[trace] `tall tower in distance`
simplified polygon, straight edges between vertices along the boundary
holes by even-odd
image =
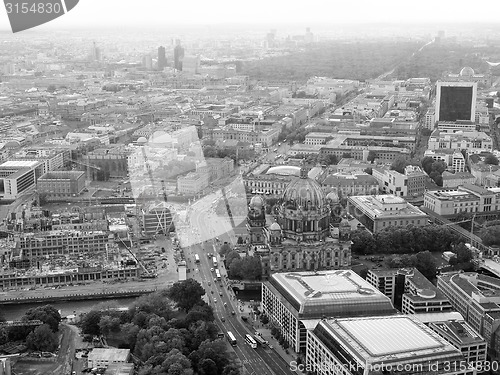
[[[176,39],[176,45],[174,49],[174,68],[177,70],[182,71],[182,62],[184,55],[184,48],[180,45],[180,40]]]
[[[158,49],[158,63],[157,61],[158,66],[158,70],[163,70],[167,65],[166,52],[165,47],[161,46]]]
[[[94,41],[92,46],[90,56],[92,61],[100,61],[101,59],[101,49],[96,46],[96,42]]]
[[[475,116],[477,93],[477,82],[444,82],[438,81],[436,87],[436,107],[435,109],[436,121],[444,121],[448,122],[463,121],[468,121],[475,122]]]

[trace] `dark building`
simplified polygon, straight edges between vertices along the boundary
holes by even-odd
[[[474,82],[437,82],[436,103],[436,121],[441,121],[454,122],[460,120],[475,122],[475,114],[477,90],[477,84]]]
[[[158,49],[158,68],[159,70],[163,70],[167,65],[167,63],[165,47],[161,46]]]
[[[182,62],[184,55],[184,48],[180,45],[180,41],[178,41],[178,43],[174,49],[174,68],[177,70],[182,71]]]

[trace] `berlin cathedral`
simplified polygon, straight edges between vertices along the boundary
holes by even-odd
[[[351,265],[351,243],[350,239],[351,227],[347,219],[342,217],[338,195],[334,193],[325,194],[318,183],[307,176],[307,169],[303,167],[300,172],[300,178],[296,179],[289,184],[277,204],[277,208],[273,214],[274,222],[268,226],[266,222],[266,203],[264,198],[259,195],[253,196],[250,201],[247,220],[247,227],[250,247],[262,257],[263,277],[267,277],[273,272],[300,271],[314,271],[347,268]]]

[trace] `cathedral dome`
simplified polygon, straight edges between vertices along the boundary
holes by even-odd
[[[470,67],[464,67],[460,72],[460,74],[458,75],[465,77],[470,77],[474,75],[475,74],[474,70]]]
[[[285,206],[294,206],[303,210],[308,210],[322,208],[325,204],[325,196],[319,184],[313,180],[307,178],[307,173],[289,184],[283,193],[282,200]]]
[[[270,226],[269,229],[272,231],[281,231],[281,227],[280,226],[277,222],[273,222]]]
[[[259,195],[254,195],[250,201],[250,206],[254,208],[261,208],[263,207],[265,203],[263,198]]]
[[[331,203],[337,203],[339,202],[339,198],[338,194],[333,191],[332,191],[327,194],[326,199]]]
[[[146,138],[144,137],[139,137],[137,141],[137,144],[139,144],[143,145],[147,143],[148,142]]]

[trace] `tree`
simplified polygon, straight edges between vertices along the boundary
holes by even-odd
[[[431,135],[432,131],[430,129],[424,128],[421,132],[422,136],[427,137]]]
[[[432,254],[428,251],[420,252],[415,255],[413,260],[413,264],[427,279],[431,280],[435,278],[437,270],[436,266],[436,262]]]
[[[425,156],[421,161],[422,167],[424,171],[428,174],[430,174],[432,170],[431,168],[433,163],[434,163],[434,159],[433,158],[429,156]]]
[[[192,352],[189,356],[189,358],[192,362],[195,369],[201,370],[201,365],[203,362],[203,360],[210,359],[215,363],[218,372],[222,372],[225,366],[229,363],[226,352],[226,344],[223,340],[219,340],[213,341],[205,340],[200,346],[197,350]]]
[[[265,325],[269,323],[269,317],[265,314],[261,314],[260,316],[260,320],[263,325]]]
[[[191,361],[183,354],[177,349],[173,349],[167,353],[164,360],[161,365],[161,370],[165,372],[169,375],[179,374],[180,375],[185,375],[187,370],[191,370],[192,374],[191,365]]]
[[[229,269],[230,269],[232,262],[236,260],[241,259],[241,257],[237,251],[233,250],[228,253],[225,258],[226,268]]]
[[[203,288],[200,283],[193,279],[189,279],[174,283],[167,293],[167,296],[176,303],[179,308],[187,312],[196,305],[201,303],[202,301],[201,297],[205,294],[205,290]]]
[[[438,160],[440,161],[435,161],[431,166],[431,171],[435,171],[441,174],[446,170],[447,166],[445,162]]]
[[[342,158],[352,158],[352,157],[351,153],[346,152],[342,154]]]
[[[370,167],[368,167],[363,171],[366,173],[370,175],[372,175],[373,171],[374,170]]]
[[[223,371],[222,374],[223,375],[241,375],[239,368],[234,364],[230,364],[226,366],[225,366]]]
[[[43,324],[43,325],[36,327],[34,331],[29,334],[26,340],[26,344],[28,348],[33,350],[40,351],[52,352],[56,350],[58,346],[58,339],[56,334],[52,331],[51,327],[47,324]]]
[[[99,322],[99,326],[101,334],[107,336],[112,332],[118,332],[120,329],[120,322],[119,318],[108,316],[110,315],[105,315],[103,316],[102,316]]]
[[[157,292],[142,296],[136,300],[134,304],[129,308],[129,312],[131,315],[132,319],[134,319],[135,314],[142,312],[147,314],[151,314],[153,313],[168,320],[172,319],[173,313],[171,303],[167,297],[167,291],[159,291]]]
[[[249,256],[242,258],[233,260],[228,267],[230,277],[234,279],[255,280],[260,279],[262,272],[262,266],[260,258],[256,256],[250,257]]]
[[[237,240],[237,244],[240,245],[244,244],[244,241],[242,236],[239,236]]]
[[[200,375],[217,375],[218,373],[217,366],[215,362],[211,359],[210,358],[206,358],[201,360],[198,366],[199,371]]]
[[[390,169],[393,170],[394,170],[402,174],[404,174],[405,168],[408,165],[406,160],[404,158],[400,157],[396,158],[391,165]]]
[[[497,226],[491,226],[483,227],[480,232],[480,236],[482,240],[484,245],[488,246],[495,245],[499,245],[500,247],[500,225],[495,225]]]
[[[61,320],[61,317],[57,309],[50,305],[47,305],[29,309],[24,315],[23,320],[39,320],[48,325],[53,332],[57,332],[58,330],[59,324]]]
[[[194,322],[198,321],[213,322],[214,318],[213,308],[205,303],[204,304],[196,305],[190,309],[185,319],[185,320],[188,325]]]
[[[368,162],[373,163],[376,158],[376,152],[372,150],[370,150],[368,154],[367,159]]]
[[[231,245],[230,247],[229,243],[225,242],[220,248],[219,250],[219,254],[222,256],[225,256],[230,250],[231,252]]]
[[[81,318],[80,327],[84,334],[95,335],[100,335],[100,328],[99,324],[103,313],[100,311],[91,310]]]
[[[490,153],[485,157],[484,162],[485,164],[494,165],[499,165],[499,160],[495,155]]]

